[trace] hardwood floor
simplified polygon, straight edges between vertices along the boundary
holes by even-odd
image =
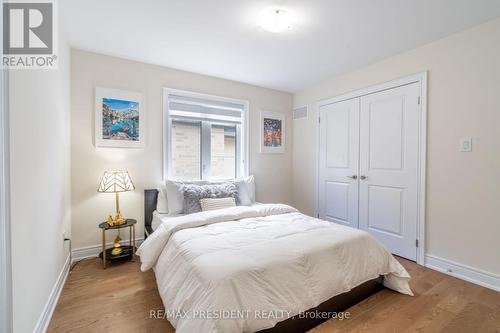
[[[410,297],[385,289],[347,310],[351,318],[342,320],[330,320],[310,331],[312,333],[359,332],[500,332],[500,293],[437,272],[403,259],[398,259],[405,267],[412,277],[411,285],[416,297]],[[165,320],[150,318],[150,310],[162,309],[162,303],[158,293],[153,272],[140,273],[138,262],[128,262],[111,266],[104,271],[98,258],[79,262],[70,273],[49,327],[48,332],[161,332],[174,333],[174,328]]]

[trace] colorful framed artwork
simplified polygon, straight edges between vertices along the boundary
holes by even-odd
[[[140,148],[144,147],[144,118],[142,93],[96,87],[95,96],[95,141],[96,147]]]
[[[261,140],[260,138],[261,143],[260,152],[263,153],[275,153],[280,154],[284,153],[285,149],[285,117],[283,113],[268,112],[262,111],[260,117],[260,126],[261,130],[260,132]]]

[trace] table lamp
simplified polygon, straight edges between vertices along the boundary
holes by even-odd
[[[116,214],[114,219],[110,214],[108,218],[108,223],[110,226],[117,225],[125,223],[120,211],[119,202],[119,193],[134,190],[135,188],[129,175],[127,171],[114,171],[110,172],[104,172],[102,179],[98,188],[98,192],[109,193],[115,193],[116,197]]]

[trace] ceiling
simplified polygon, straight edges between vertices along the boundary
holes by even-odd
[[[59,2],[62,23],[72,47],[135,60],[291,92],[300,91],[329,77],[341,74],[487,21],[500,15],[500,0],[283,0],[279,1],[243,0],[65,0]],[[275,5],[280,5],[294,12],[297,17],[296,25],[283,33],[275,34],[265,31],[256,25],[256,18],[263,9]]]

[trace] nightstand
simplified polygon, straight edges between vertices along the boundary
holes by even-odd
[[[102,252],[98,255],[102,260],[103,268],[106,269],[106,265],[107,261],[113,262],[114,261],[121,261],[127,259],[134,260],[135,250],[135,224],[138,222],[134,219],[126,219],[125,223],[118,225],[111,226],[106,222],[100,223],[98,227],[102,229]],[[112,255],[113,247],[106,249],[106,230],[121,229],[123,228],[129,228],[129,245],[121,245],[122,251],[119,255]]]

